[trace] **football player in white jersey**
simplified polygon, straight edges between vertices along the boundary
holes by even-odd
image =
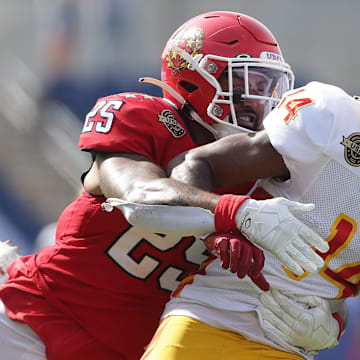
[[[173,169],[172,177],[209,190],[213,187],[226,186],[253,178],[263,178],[261,185],[251,194],[252,198],[271,198],[279,204],[286,203],[285,198],[305,203],[313,203],[317,207],[311,212],[295,215],[328,242],[329,250],[325,253],[318,252],[326,264],[318,273],[305,272],[299,276],[282,265],[278,258],[268,251],[268,243],[260,241],[262,237],[270,236],[262,231],[263,224],[286,227],[294,227],[294,223],[287,223],[280,210],[276,214],[266,208],[266,201],[245,200],[238,211],[233,211],[230,194],[226,201],[219,202],[215,211],[215,224],[219,213],[228,215],[231,222],[247,237],[265,250],[266,260],[263,272],[272,287],[271,294],[262,292],[248,278],[238,279],[236,275],[221,268],[219,259],[211,259],[202,266],[201,271],[184,280],[174,293],[163,314],[163,320],[142,359],[240,359],[312,359],[317,350],[334,346],[338,342],[329,340],[329,335],[341,332],[341,326],[336,321],[309,315],[312,306],[317,306],[317,310],[330,307],[332,312],[339,311],[343,306],[345,298],[358,295],[360,280],[360,245],[358,225],[360,220],[360,102],[337,87],[312,81],[306,86],[286,93],[279,105],[267,117],[264,122],[265,129],[254,134],[235,134],[208,145],[191,150],[184,155],[185,161]],[[293,335],[301,322],[308,340],[300,336],[296,339]],[[272,312],[260,310],[262,301]],[[289,297],[298,301],[296,305],[290,305]],[[296,253],[296,249],[290,247],[287,251]],[[204,217],[199,211],[199,217],[202,221]],[[210,232],[214,226],[209,225]]]

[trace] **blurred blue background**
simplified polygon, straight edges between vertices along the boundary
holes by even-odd
[[[10,239],[21,247],[24,255],[53,240],[55,222],[63,209],[77,194],[80,188],[80,175],[90,164],[90,159],[76,148],[83,119],[98,97],[124,91],[138,91],[161,95],[158,88],[136,82],[140,76],[160,77],[160,54],[167,39],[180,24],[199,13],[215,10],[231,10],[245,13],[258,19],[270,28],[279,42],[286,61],[290,63],[296,75],[296,86],[300,86],[311,80],[319,80],[340,86],[350,94],[360,94],[357,70],[360,57],[360,49],[358,45],[360,2],[356,0],[319,0],[315,1],[275,0],[226,0],[218,1],[185,0],[179,1],[150,0],[1,0],[0,8],[0,241]],[[355,321],[360,312],[360,301],[354,298],[349,304],[351,315],[348,330],[337,348],[324,352],[315,359],[360,359],[358,342],[360,330]]]

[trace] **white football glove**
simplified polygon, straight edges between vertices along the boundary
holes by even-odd
[[[0,285],[8,279],[8,275],[6,270],[8,266],[12,262],[18,257],[18,253],[20,249],[18,246],[11,246],[12,242],[9,240],[3,242],[0,241]]]
[[[263,305],[258,308],[263,318],[264,328],[292,345],[308,351],[317,351],[323,349],[332,348],[338,344],[338,337],[340,329],[339,323],[332,315],[329,302],[322,298],[315,296],[298,296],[293,300],[274,289],[260,295],[260,300]]]
[[[296,218],[293,214],[302,214],[313,210],[315,206],[312,204],[304,204],[288,200],[282,197],[259,201],[251,199],[246,200],[239,209],[235,219],[238,229],[249,238],[249,240],[269,251],[275,255],[290,271],[297,275],[303,275],[304,269],[310,272],[315,272],[320,270],[324,265],[324,260],[310,247],[313,246],[321,252],[327,252],[329,248],[328,243],[312,230]]]

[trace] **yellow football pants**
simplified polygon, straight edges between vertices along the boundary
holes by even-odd
[[[220,330],[196,320],[185,316],[169,316],[161,322],[152,340],[141,359],[142,360],[246,360],[303,360],[303,358],[297,355],[277,350],[271,347],[244,339],[242,336],[231,332]]]

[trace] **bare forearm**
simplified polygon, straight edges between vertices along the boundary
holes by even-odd
[[[242,133],[231,135],[212,143],[192,149],[187,152],[180,155],[171,161],[168,166],[167,173],[174,179],[200,188],[204,190],[211,191],[217,188],[234,185],[247,181],[260,178],[278,177],[285,178],[289,178],[289,172],[281,156],[273,147],[266,133],[263,131],[253,135]]]
[[[219,198],[219,196],[199,189],[190,185],[185,184],[172,179],[165,178],[154,181],[144,189],[143,195],[145,203],[160,203],[168,205],[195,206],[204,208],[213,211]]]
[[[100,166],[100,173],[101,187],[102,191],[107,198],[120,198],[132,202],[155,205],[176,205],[201,207],[213,211],[218,200],[219,196],[198,189],[194,187],[166,177],[165,171],[146,161],[136,163],[136,172],[137,176],[134,176],[134,168],[131,167],[132,162],[123,158],[120,167],[116,162],[106,161],[102,162]]]
[[[193,187],[168,178],[154,180],[142,186],[137,186],[127,193],[123,193],[122,190],[116,191],[116,185],[112,187],[112,191],[104,191],[106,197],[119,197],[125,200],[142,204],[182,206],[192,206],[201,207],[213,211],[220,196],[203,191]]]

